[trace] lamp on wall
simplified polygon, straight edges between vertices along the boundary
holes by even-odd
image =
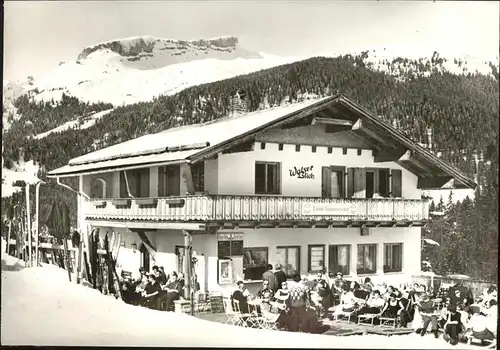
[[[131,246],[133,252],[136,253],[137,249],[137,244],[136,243],[132,243]]]

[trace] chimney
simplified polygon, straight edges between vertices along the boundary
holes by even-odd
[[[428,127],[427,129],[428,149],[431,150],[433,149],[432,138],[432,128]]]

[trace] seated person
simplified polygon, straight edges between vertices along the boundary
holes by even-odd
[[[153,309],[158,309],[158,296],[161,289],[158,283],[155,278],[154,274],[148,274],[148,282],[144,289],[142,292],[142,296],[141,305]]]
[[[281,310],[285,310],[289,307],[290,301],[290,292],[288,288],[288,284],[286,280],[281,284],[281,288],[277,290],[274,296],[275,302],[276,307]]]
[[[460,335],[463,331],[463,326],[460,313],[457,312],[456,306],[451,306],[447,312],[446,319],[444,326],[444,333],[443,337],[446,342],[450,342],[450,344],[454,345],[458,344],[459,338],[460,340]]]
[[[232,294],[231,299],[239,301],[239,308],[242,314],[243,313],[249,313],[249,310],[247,302],[250,297],[251,299],[251,295],[250,293],[244,284],[242,280],[237,282],[238,289]],[[233,308],[235,308],[234,302],[233,304]]]
[[[365,290],[371,294],[374,289],[374,285],[370,278],[371,277],[366,277],[363,284],[361,285],[361,289]]]
[[[395,292],[395,288],[391,285],[387,287],[385,294],[383,294],[383,298],[387,301],[390,299],[390,295]]]
[[[181,290],[183,290],[185,286],[185,280],[184,273],[182,272],[177,273],[178,277],[177,279],[181,285]]]
[[[361,308],[357,313],[358,315],[367,314],[380,314],[385,305],[385,301],[381,296],[379,291],[378,290],[374,290],[368,300]]]
[[[347,313],[355,311],[358,305],[358,301],[351,290],[350,289],[348,285],[344,285],[344,289],[340,299],[340,304],[336,307],[335,314],[341,313],[343,312]]]
[[[352,289],[354,295],[358,300],[358,304],[360,304],[365,303],[371,293],[366,290],[362,289],[359,283],[353,281],[352,283],[351,281],[351,291]]]
[[[466,325],[466,329],[467,335],[480,340],[482,342],[485,340],[494,340],[495,336],[494,331],[496,334],[496,324],[494,325],[494,329],[489,329],[493,326],[486,316],[476,313],[472,313],[469,320]]]
[[[171,273],[169,281],[162,289],[162,292],[159,300],[167,302],[165,307],[166,311],[174,311],[175,306],[174,301],[179,299],[181,295],[182,289],[182,283],[178,279],[177,273],[175,271]]]
[[[261,288],[257,293],[257,297],[261,299],[264,302],[269,302],[272,297],[273,297],[274,293],[272,289],[270,288],[268,280],[264,280],[262,283],[262,287]]]
[[[166,275],[166,274],[163,267],[161,265],[158,269],[159,273],[159,277],[158,275],[157,279],[160,284],[161,285],[165,285],[170,277]]]

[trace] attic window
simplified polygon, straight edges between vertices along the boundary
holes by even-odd
[[[328,153],[331,154],[332,152],[332,147],[328,147]]]
[[[261,144],[261,148],[263,151],[266,147],[266,144],[267,143],[263,142]]]
[[[311,148],[313,153],[316,153],[316,146],[312,146]]]
[[[301,145],[300,147],[300,145],[296,145],[295,148],[296,152],[300,152]]]
[[[357,155],[360,156],[362,155],[362,150],[360,149],[357,150]]]
[[[343,151],[343,155],[346,155],[347,153],[347,148],[343,148],[342,151]]]
[[[278,149],[279,147],[279,151],[282,151],[283,149],[283,144],[280,143]]]

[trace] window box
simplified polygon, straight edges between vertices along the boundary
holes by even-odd
[[[185,199],[181,198],[166,198],[165,201],[169,206],[170,207],[183,207],[185,203]]]
[[[129,199],[112,199],[111,201],[114,206],[117,207],[130,207],[131,203],[131,200]]]
[[[157,199],[155,198],[142,198],[138,199],[135,199],[136,204],[140,207],[156,207],[157,205]]]
[[[107,202],[104,200],[100,200],[102,201],[94,201],[93,203],[94,207],[98,208],[102,208],[106,207]]]

